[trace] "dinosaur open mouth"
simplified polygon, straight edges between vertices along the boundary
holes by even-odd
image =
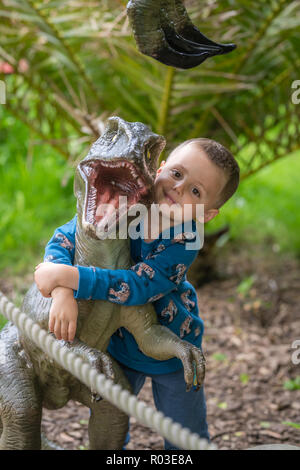
[[[147,203],[149,199],[150,189],[150,185],[146,183],[144,178],[131,162],[123,160],[113,161],[115,162],[94,160],[85,163],[81,168],[86,177],[86,180],[88,184],[85,207],[85,219],[88,224],[92,224],[97,230],[107,231],[109,226],[114,223],[118,222],[121,216],[128,212],[129,208],[138,203]]]

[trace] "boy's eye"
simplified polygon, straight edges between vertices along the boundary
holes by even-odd
[[[198,197],[200,197],[200,193],[197,188],[193,188],[192,192],[194,192],[192,193]]]
[[[179,178],[181,175],[181,173],[177,170],[173,170],[173,175],[177,178]]]

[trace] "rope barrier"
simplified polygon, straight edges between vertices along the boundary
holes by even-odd
[[[63,367],[91,389],[127,414],[136,418],[140,423],[153,429],[177,447],[186,450],[217,450],[216,446],[203,439],[197,433],[191,433],[189,429],[183,427],[169,418],[140,401],[126,390],[122,389],[120,385],[114,384],[112,380],[108,379],[80,357],[63,346],[50,334],[43,329],[28,316],[7,299],[5,295],[0,292],[0,311],[6,318],[12,322],[36,344],[41,349]]]

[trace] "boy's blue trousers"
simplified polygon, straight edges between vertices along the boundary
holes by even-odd
[[[141,372],[130,369],[120,364],[133,389],[133,393],[137,395],[144,384],[146,377],[151,377],[153,396],[157,410],[162,412],[166,416],[171,418],[176,422],[196,433],[202,438],[209,440],[208,426],[206,420],[206,404],[203,386],[199,391],[195,391],[194,387],[188,392],[186,392],[186,384],[184,380],[183,368],[175,372],[161,375],[155,374],[145,374]],[[178,450],[179,449],[165,439],[165,450]],[[124,446],[129,442],[130,437],[128,432]]]

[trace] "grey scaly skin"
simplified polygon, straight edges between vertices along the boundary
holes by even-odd
[[[0,449],[39,449],[41,445],[40,425],[43,406],[49,409],[60,409],[72,398],[92,409],[89,424],[90,449],[117,449],[122,448],[128,425],[128,416],[104,400],[95,400],[92,391],[55,363],[9,322],[0,334],[0,413],[3,430],[0,441]],[[78,219],[76,231],[75,264],[114,269],[126,269],[134,264],[130,257],[129,239],[99,239],[101,223],[95,213],[103,197],[100,188],[109,187],[113,194],[128,194],[128,209],[139,202],[149,205],[152,200],[152,191],[157,159],[166,142],[162,137],[152,133],[147,126],[140,123],[128,123],[115,116],[109,119],[105,132],[94,144],[86,158],[78,165],[74,182]],[[194,346],[180,339],[167,328],[159,324],[152,304],[128,307],[106,301],[78,300],[79,313],[76,338],[69,348],[117,383],[130,391],[130,386],[114,360],[105,353],[111,336],[119,327],[124,327],[133,334],[142,353],[159,360],[165,360],[175,356],[182,360],[188,389],[192,386],[194,372],[192,367],[196,364],[199,387],[204,380],[205,362],[202,352]],[[26,295],[21,309],[47,331],[49,312],[52,299],[42,297],[34,282]],[[65,341],[58,341],[61,346],[66,345]]]
[[[220,44],[213,41],[205,36],[193,25],[181,0],[130,0],[127,5],[127,11],[139,51],[167,65],[183,69],[187,69],[195,67],[204,62],[207,58],[228,53],[232,51],[236,48],[236,44]]]

